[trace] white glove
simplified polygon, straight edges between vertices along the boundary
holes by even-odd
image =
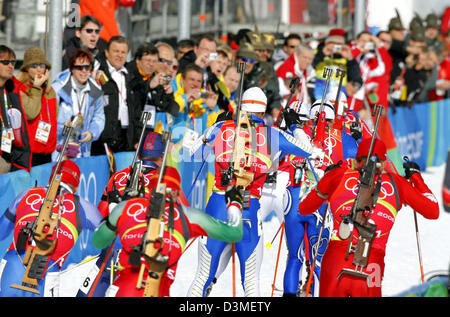
[[[319,147],[313,146],[313,148],[310,156],[309,159],[315,161],[315,166],[318,167],[322,166],[325,154],[325,151]]]
[[[242,212],[241,209],[234,204],[232,204],[227,207],[227,224],[230,226],[234,226],[232,227],[238,226],[241,221],[242,216]]]

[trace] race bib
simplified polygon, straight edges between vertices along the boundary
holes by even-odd
[[[11,153],[12,145],[12,143],[14,139],[13,132],[11,128],[3,128],[2,131],[1,148],[2,152],[9,153]]]
[[[97,266],[98,265],[94,265],[87,276],[83,282],[82,286],[80,287],[80,291],[87,295],[89,292],[92,286],[92,285],[96,278],[100,270]]]
[[[35,138],[36,141],[45,145],[46,144],[47,144],[51,128],[51,126],[50,124],[43,121],[39,121],[38,127],[36,131]]]

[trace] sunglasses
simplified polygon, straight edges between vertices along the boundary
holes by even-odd
[[[17,61],[15,60],[0,60],[0,64],[1,63],[6,66],[9,64],[13,65],[13,66],[15,65]]]
[[[159,62],[163,63],[167,63],[168,65],[172,65],[173,63],[173,61],[162,58],[161,59],[160,57]]]
[[[93,29],[89,28],[84,30],[89,34],[91,34],[92,32],[96,32],[94,33],[98,34],[100,33],[100,29]]]
[[[251,64],[255,63],[255,60],[251,59],[252,58],[243,57],[239,57],[243,60],[242,61],[251,63]]]
[[[73,65],[73,69],[80,70],[80,71],[85,70],[91,71],[90,70],[92,69],[92,65]]]
[[[39,67],[42,68],[47,68],[47,65],[43,63],[38,63],[40,64],[31,64],[30,67],[31,68],[35,69]]]

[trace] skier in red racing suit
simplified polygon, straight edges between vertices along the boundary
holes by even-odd
[[[322,261],[319,297],[381,297],[381,283],[384,271],[384,260],[386,245],[397,214],[404,203],[408,205],[427,219],[437,219],[439,215],[439,205],[434,195],[422,179],[418,165],[413,162],[404,163],[406,178],[394,173],[385,172],[381,173],[381,189],[375,206],[370,216],[370,221],[376,224],[376,230],[368,258],[368,264],[362,271],[368,274],[367,279],[348,274],[343,274],[339,277],[342,269],[356,269],[353,263],[354,253],[350,253],[346,261],[346,254],[349,240],[341,240],[340,225],[342,221],[341,215],[348,215],[357,195],[360,176],[359,168],[364,164],[369,150],[371,139],[367,138],[360,142],[355,160],[356,169],[344,167],[335,168],[326,173],[316,186],[299,204],[299,212],[303,215],[313,213],[323,202],[327,201],[333,214],[334,222],[334,228],[331,239]],[[383,171],[386,161],[386,147],[381,140],[376,139],[371,155],[376,155],[380,164],[379,170]],[[356,245],[358,234],[356,228],[350,227],[351,231],[350,239],[354,239],[351,244]]]

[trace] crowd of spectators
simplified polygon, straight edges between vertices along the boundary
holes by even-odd
[[[174,46],[166,42],[143,43],[131,53],[128,39],[123,36],[113,36],[106,42],[99,37],[102,25],[94,16],[83,16],[72,38],[65,40],[62,60],[63,70],[51,83],[48,76],[51,66],[42,50],[33,46],[25,51],[22,65],[14,75],[15,52],[2,44],[0,48],[0,84],[4,97],[0,98],[2,131],[0,173],[22,169],[29,170],[34,166],[55,160],[63,140],[62,131],[67,123],[78,116],[78,126],[67,152],[71,157],[84,157],[112,152],[135,151],[141,129],[151,129],[160,132],[170,127],[175,130],[173,143],[193,139],[214,123],[220,113],[234,113],[239,100],[241,76],[244,90],[254,86],[262,88],[268,100],[265,122],[273,125],[290,94],[290,81],[297,76],[301,83],[297,92],[302,100],[312,103],[322,97],[325,84],[324,67],[335,66],[343,69],[342,91],[346,94],[349,108],[363,115],[375,103],[393,111],[398,107],[411,107],[416,103],[450,98],[450,30],[442,31],[439,17],[433,13],[422,20],[417,14],[406,28],[398,16],[391,19],[387,29],[373,34],[365,30],[355,37],[341,29],[332,29],[322,40],[308,38],[303,34],[289,34],[278,41],[274,34],[256,32],[248,29],[242,29],[225,42],[205,34],[197,39],[182,39]],[[145,127],[141,120],[143,110],[153,114]],[[238,69],[236,62],[246,63],[242,74]],[[337,76],[331,78],[330,86],[339,85]]]

